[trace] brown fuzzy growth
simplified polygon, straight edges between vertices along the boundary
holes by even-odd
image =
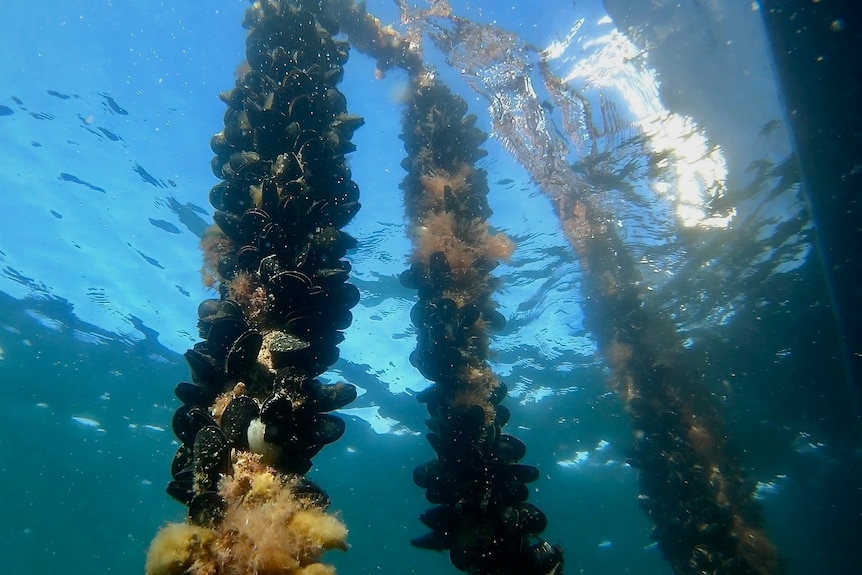
[[[503,234],[490,235],[487,223],[477,219],[459,222],[452,212],[429,211],[413,230],[415,241],[411,261],[426,262],[434,252],[444,252],[452,270],[454,284],[473,290],[487,291],[487,267],[493,267],[499,260],[509,260],[515,248],[513,242]],[[483,264],[484,270],[476,267],[479,262]]]
[[[234,248],[233,243],[215,223],[208,227],[202,235],[200,243],[203,259],[203,264],[201,271],[203,285],[210,288],[214,287],[216,283],[223,280],[218,272],[218,263],[220,258],[225,255],[233,252]]]
[[[454,407],[466,409],[473,405],[480,405],[486,413],[486,421],[491,422],[494,417],[494,406],[488,399],[500,384],[496,376],[485,363],[472,367],[468,367],[459,379],[463,382],[462,386],[455,390],[450,403]]]
[[[463,163],[454,175],[440,169],[430,169],[417,179],[421,184],[421,193],[413,197],[413,209],[421,215],[413,229],[414,248],[411,254],[411,262],[426,263],[437,252],[443,252],[451,269],[452,286],[442,294],[453,300],[460,308],[472,304],[489,304],[492,289],[490,272],[500,260],[509,260],[514,250],[514,243],[504,234],[491,235],[486,221],[478,218],[466,218],[457,212],[445,210],[445,196],[461,198],[470,193],[469,181],[474,172],[473,167]],[[470,365],[458,379],[460,383],[450,401],[451,405],[465,409],[472,405],[479,405],[485,410],[488,423],[494,420],[494,408],[488,398],[500,383],[485,362],[488,355],[487,323],[481,320],[472,326],[468,343],[462,350]]]
[[[239,304],[250,324],[257,328],[261,328],[264,322],[268,301],[268,296],[265,289],[255,274],[240,271],[227,283],[228,297]]]
[[[469,166],[465,164],[453,175],[442,169],[431,170],[420,176],[420,181],[424,194],[419,200],[423,211],[441,208],[447,195],[462,195],[469,192],[469,186],[467,182],[467,177],[471,171]]]

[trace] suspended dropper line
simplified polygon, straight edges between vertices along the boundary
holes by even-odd
[[[319,562],[327,549],[347,549],[345,525],[327,510],[330,499],[321,487],[304,477],[322,447],[335,441],[346,431],[343,419],[330,413],[356,399],[356,388],[346,383],[324,385],[318,378],[338,359],[338,345],[352,320],[350,309],[359,301],[358,288],[346,282],[352,266],[343,258],[358,242],[342,230],[359,209],[359,191],[346,164],[345,155],[353,150],[352,134],[364,121],[347,113],[345,98],[337,89],[350,46],[332,38],[333,30],[293,2],[261,0],[245,11],[246,61],[233,90],[220,96],[227,106],[223,130],[212,138],[213,172],[221,181],[209,192],[215,220],[202,239],[204,281],[218,291],[218,297],[200,303],[198,326],[202,341],[185,353],[192,379],[176,386],[176,394],[182,403],[174,415],[172,428],[181,444],[172,463],[168,493],[189,508],[187,521],[168,525],[158,532],[148,552],[147,575],[231,573],[237,575],[318,575],[335,573],[332,567]]]

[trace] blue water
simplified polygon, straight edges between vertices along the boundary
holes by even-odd
[[[175,382],[189,379],[182,353],[196,341],[196,304],[213,294],[201,285],[198,237],[212,219],[209,137],[221,129],[224,106],[217,93],[231,88],[244,51],[243,13],[248,2],[59,1],[38,3],[5,0],[0,60],[0,379],[5,401],[0,406],[0,549],[3,573],[142,573],[145,550],[159,525],[182,519],[186,510],[163,493],[176,443],[170,430]],[[542,49],[570,39],[550,69],[598,108],[608,106],[597,136],[567,130],[559,105],[545,108],[572,170],[599,190],[642,274],[646,301],[672,319],[723,417],[764,512],[765,526],[791,573],[848,572],[853,536],[859,528],[857,405],[843,369],[839,335],[807,205],[756,10],[734,1],[690,2],[638,36],[651,49],[633,59],[643,67],[585,68],[609,47],[607,38],[643,16],[623,2],[469,3],[451,2],[453,14],[509,32]],[[496,297],[508,326],[492,339],[494,370],[509,387],[510,430],[528,445],[526,461],[542,470],[529,498],[550,517],[544,537],[566,549],[566,573],[663,574],[671,571],[649,538],[649,523],[637,504],[637,475],[624,461],[632,429],[619,401],[606,384],[607,371],[580,311],[582,271],[545,194],[488,112],[498,71],[470,72],[468,62],[429,46],[426,55],[492,136],[486,143],[493,226],[516,241],[514,257],[495,271],[502,281]],[[348,381],[361,389],[359,399],[343,411],[348,432],[316,457],[311,476],[326,489],[350,530],[350,551],[328,554],[341,573],[453,573],[446,555],[411,548],[409,539],[426,531],[416,518],[427,505],[411,478],[413,467],[433,456],[424,438],[425,409],[413,397],[428,385],[407,361],[416,339],[408,316],[416,294],[398,284],[410,248],[398,184],[403,178],[399,96],[406,79],[398,70],[378,79],[372,60],[353,49],[341,86],[351,113],[366,117],[349,164],[364,206],[349,228],[361,246],[349,256],[362,297],[337,363],[324,379]],[[679,117],[694,124],[686,141],[702,140],[721,159],[725,203],[709,212],[704,182],[671,169],[662,176],[680,189],[701,182],[689,200],[652,187],[643,147],[632,143],[649,117],[654,126],[671,126]],[[723,225],[685,222],[680,206],[733,217]],[[381,0],[367,2],[369,11],[400,29],[397,6]],[[536,102],[547,99],[535,74]],[[613,68],[623,80],[602,82]],[[674,51],[674,41],[689,46],[689,53]]]

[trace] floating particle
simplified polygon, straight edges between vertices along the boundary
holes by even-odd
[[[86,427],[99,428],[101,424],[97,421],[91,418],[77,416],[73,416],[71,419],[75,422],[81,425]]]

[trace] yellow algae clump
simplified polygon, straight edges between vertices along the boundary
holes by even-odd
[[[173,523],[165,526],[157,534],[150,546],[147,555],[145,571],[147,575],[181,575],[191,569],[194,563],[207,555],[207,550],[215,540],[215,534],[212,530],[205,528],[183,523]]]
[[[335,569],[331,566],[319,563],[315,563],[305,567],[298,572],[298,575],[335,575]]]
[[[228,504],[224,517],[214,529],[208,529],[186,524],[170,525],[159,532],[151,545],[147,562],[146,575],[334,575],[334,568],[318,563],[325,551],[332,549],[347,550],[347,529],[339,519],[327,513],[310,499],[294,492],[295,480],[261,463],[259,456],[245,452],[238,454],[232,474],[222,480],[219,492]]]
[[[328,515],[319,508],[310,508],[295,513],[291,519],[289,526],[291,530],[299,536],[304,538],[310,549],[317,549],[321,551],[336,548],[347,551],[346,536],[347,538],[347,530],[344,524],[334,516]]]

